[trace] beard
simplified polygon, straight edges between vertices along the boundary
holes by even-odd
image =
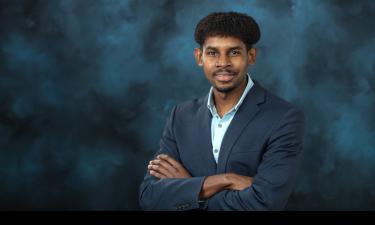
[[[240,85],[236,86],[233,86],[235,85],[228,87],[219,87],[215,85],[214,84],[214,88],[219,92],[224,93],[228,93],[232,91],[237,87]]]

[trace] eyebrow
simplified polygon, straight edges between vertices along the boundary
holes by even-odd
[[[229,51],[236,50],[242,50],[243,48],[239,46],[235,46],[230,48],[229,47]],[[206,49],[207,50],[219,51],[218,48],[211,46],[207,46]]]

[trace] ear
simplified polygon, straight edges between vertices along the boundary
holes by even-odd
[[[253,47],[254,48],[251,48],[248,52],[248,63],[252,65],[255,64],[256,61],[257,49]]]
[[[194,54],[197,65],[202,67],[203,66],[202,55],[203,52],[202,51],[200,48],[195,48],[194,50]]]

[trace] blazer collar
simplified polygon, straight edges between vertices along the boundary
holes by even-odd
[[[218,161],[217,173],[222,173],[226,171],[226,167],[227,161],[233,146],[245,128],[256,115],[260,110],[259,105],[265,102],[265,90],[261,87],[257,81],[254,81],[254,85],[252,89],[248,93],[242,105],[236,113],[229,126],[223,138],[222,142],[219,156]]]

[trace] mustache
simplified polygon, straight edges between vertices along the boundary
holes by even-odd
[[[230,69],[219,69],[215,71],[214,70],[213,75],[221,74],[219,73],[225,73],[233,75],[237,74],[238,73],[234,70]]]

